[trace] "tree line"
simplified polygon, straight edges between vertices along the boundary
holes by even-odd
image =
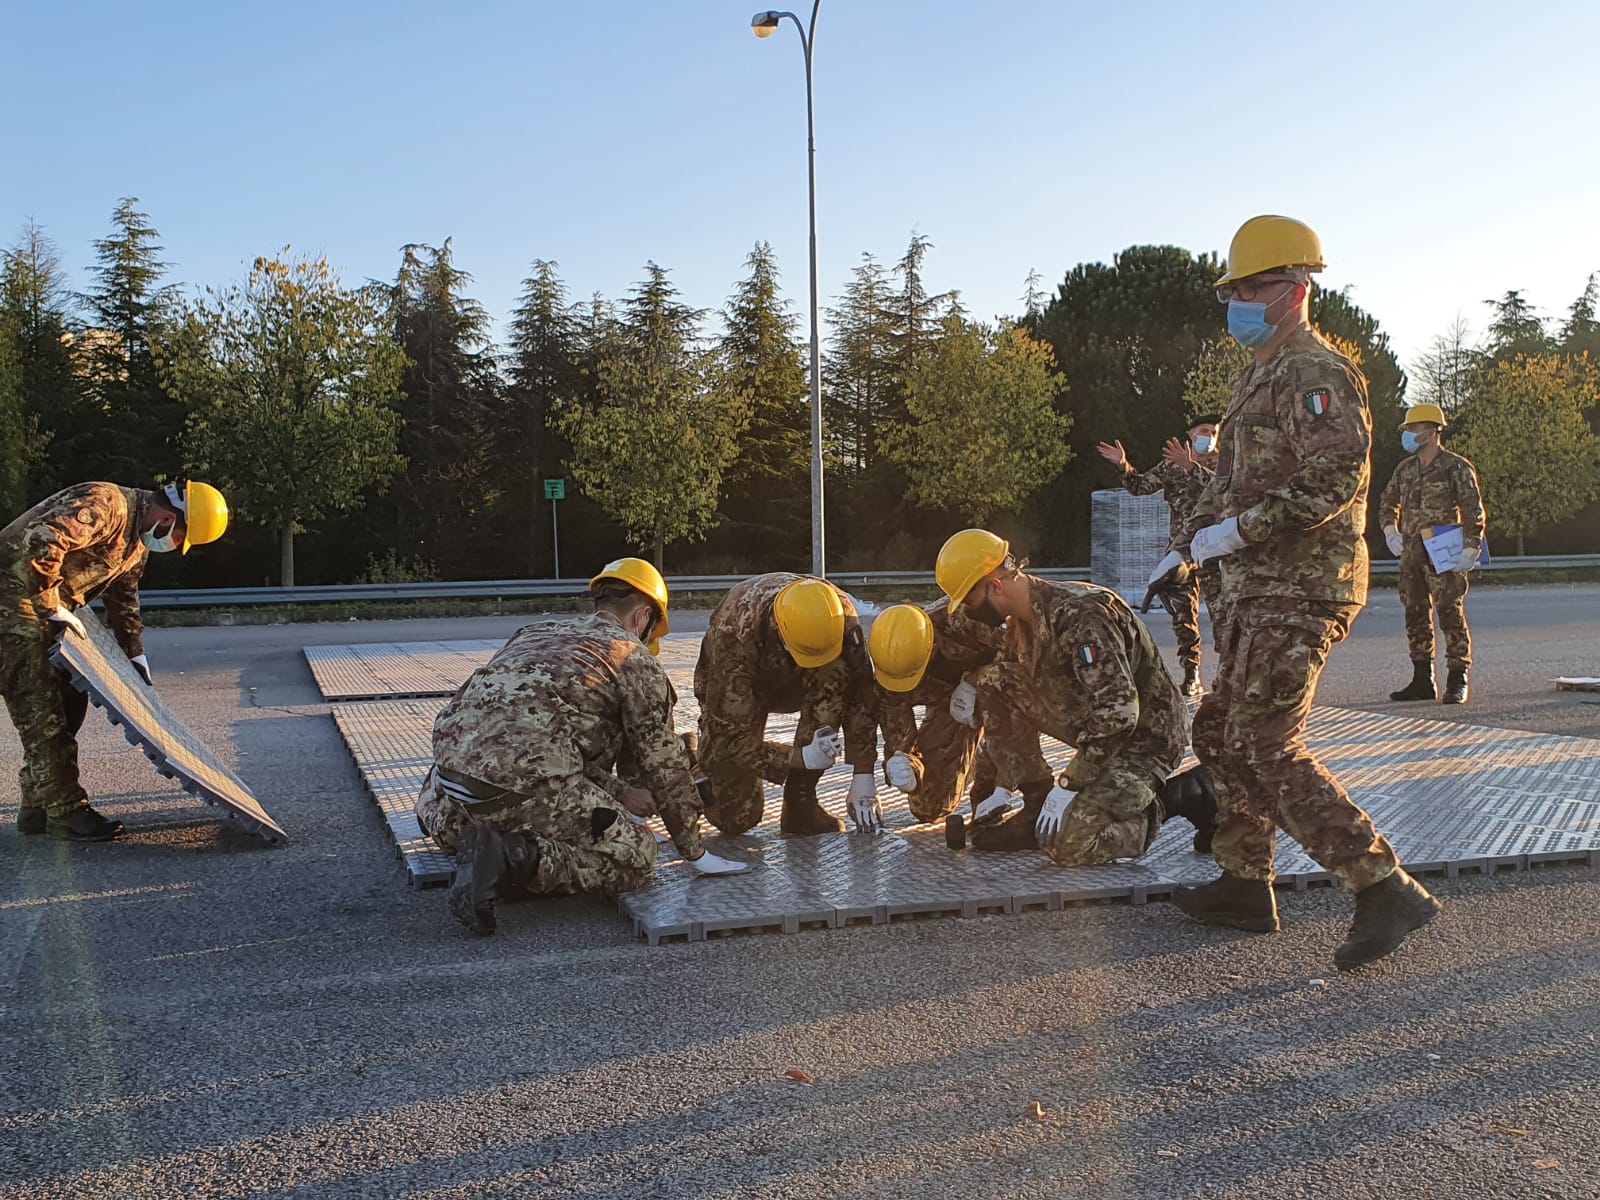
[[[6,519],[58,488],[92,478],[138,485],[191,473],[225,488],[238,524],[225,542],[160,570],[173,585],[543,577],[556,567],[546,479],[569,483],[559,510],[562,574],[584,575],[627,545],[681,573],[803,569],[809,564],[810,432],[807,354],[770,245],[756,243],[722,307],[715,314],[684,303],[667,269],[651,261],[626,296],[572,298],[554,261],[534,260],[497,345],[490,314],[470,296],[471,276],[455,264],[451,243],[405,245],[393,279],[348,284],[326,260],[283,250],[256,258],[243,280],[187,293],[169,279],[158,231],[133,198],[118,203],[82,291],[73,290],[51,241],[31,223],[0,261],[0,512]],[[1096,441],[1120,438],[1141,467],[1196,413],[1223,407],[1240,358],[1213,293],[1219,260],[1172,246],[1132,246],[1108,262],[1076,265],[1050,293],[1031,272],[1015,316],[976,319],[954,291],[930,292],[924,271],[933,243],[915,232],[896,260],[864,253],[831,305],[822,363],[830,569],[923,568],[953,526],[983,522],[1008,534],[1039,563],[1087,562],[1089,492],[1112,484],[1091,452]],[[1598,495],[1595,280],[1557,329],[1514,291],[1497,302],[1482,345],[1459,322],[1411,366],[1411,400],[1439,400],[1451,414],[1455,446],[1479,461],[1495,530],[1521,540],[1569,517]],[[1342,292],[1316,291],[1313,321],[1365,369],[1373,387],[1375,487],[1394,469],[1408,380],[1377,321]]]

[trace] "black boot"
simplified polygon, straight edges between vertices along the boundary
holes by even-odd
[[[1446,689],[1442,700],[1442,704],[1463,704],[1468,701],[1470,692],[1467,667],[1459,665],[1448,666]]]
[[[1265,880],[1250,880],[1224,873],[1219,879],[1198,887],[1182,887],[1173,892],[1173,902],[1190,917],[1208,924],[1227,926],[1253,932],[1277,932],[1279,928],[1275,897],[1272,885]]]
[[[46,833],[48,829],[46,811],[41,808],[26,807],[19,809],[17,817],[17,829],[21,835],[40,835]]]
[[[494,902],[508,871],[504,838],[495,830],[479,824],[466,824],[458,835],[455,875],[447,895],[447,903],[454,918],[469,931],[480,936],[490,936],[496,929]]]
[[[1413,661],[1413,677],[1410,683],[1403,689],[1390,693],[1390,700],[1395,701],[1431,701],[1437,699],[1437,694],[1432,660],[1424,662]]]
[[[1441,904],[1403,869],[1397,867],[1389,876],[1357,893],[1355,917],[1346,941],[1335,951],[1335,962],[1339,970],[1346,971],[1377,960],[1396,950],[1409,933],[1430,923],[1441,909]]]
[[[983,851],[1000,851],[1038,849],[1036,825],[1046,797],[1053,786],[1052,779],[1022,785],[1021,790],[1023,805],[1022,810],[1011,812],[999,821],[988,821],[974,825],[971,835],[972,849]]]
[[[1183,681],[1180,687],[1181,695],[1192,699],[1204,695],[1204,687],[1200,677],[1200,668],[1198,663],[1185,664]]]
[[[790,769],[784,782],[780,829],[785,834],[795,836],[814,836],[829,833],[842,833],[845,828],[844,822],[828,813],[820,804],[816,794],[816,786],[823,772],[803,769]]]
[[[1163,789],[1162,804],[1165,820],[1175,816],[1182,817],[1194,826],[1193,848],[1196,854],[1211,855],[1217,820],[1217,802],[1213,784],[1208,771],[1204,766],[1197,766],[1170,778]]]
[[[46,821],[47,831],[51,837],[63,840],[88,841],[110,841],[122,835],[124,828],[123,822],[108,819],[85,803],[64,818],[48,817]]]

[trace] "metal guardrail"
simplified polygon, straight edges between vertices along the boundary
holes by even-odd
[[[141,605],[147,608],[230,607],[440,599],[503,599],[585,595],[588,581],[584,578],[369,584],[343,584],[310,586],[142,590]],[[846,572],[830,574],[828,578],[847,590],[854,587],[935,586],[933,572],[890,571],[886,572]],[[1527,569],[1600,568],[1600,554],[1507,557],[1494,560],[1481,569],[1492,571]],[[667,583],[673,592],[725,591],[747,576],[736,575],[669,576]],[[1060,568],[1030,568],[1030,573],[1047,579],[1089,581],[1089,567]],[[1374,560],[1373,569],[1380,574],[1392,573],[1398,565],[1395,559]]]

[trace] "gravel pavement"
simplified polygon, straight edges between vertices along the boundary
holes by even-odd
[[[1192,926],[1164,902],[784,935],[745,935],[648,949],[606,904],[582,899],[503,906],[499,936],[471,941],[448,921],[439,891],[410,892],[298,650],[301,644],[504,636],[519,619],[153,630],[149,655],[168,702],[250,781],[293,842],[268,849],[162,779],[93,711],[83,737],[83,772],[99,806],[131,827],[118,846],[71,846],[17,837],[9,786],[0,804],[0,1197],[1094,1197],[1108,1200],[1185,1197],[1600,1197],[1600,874],[1580,866],[1436,882],[1446,913],[1388,962],[1341,977],[1330,960],[1350,915],[1349,899],[1330,888],[1283,894],[1284,933],[1258,937]],[[1468,602],[1480,645],[1472,705],[1405,705],[1407,714],[1600,738],[1600,697],[1552,690],[1556,673],[1600,674],[1600,588],[1480,589]],[[1382,592],[1328,670],[1324,702],[1394,710],[1381,697],[1408,677],[1397,599]],[[15,738],[0,731],[0,773],[15,770]],[[674,613],[674,630],[703,628],[703,615]]]

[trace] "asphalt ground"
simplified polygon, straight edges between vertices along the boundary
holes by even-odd
[[[410,892],[299,652],[302,644],[504,636],[519,618],[152,631],[148,652],[167,702],[246,778],[294,840],[270,849],[164,781],[93,709],[82,740],[84,776],[100,808],[130,824],[124,843],[81,847],[16,836],[12,732],[0,745],[0,1196],[1073,1197],[1600,1197],[1600,877],[1582,866],[1434,882],[1446,912],[1387,962],[1341,977],[1330,959],[1349,919],[1350,899],[1331,888],[1283,894],[1284,933],[1259,937],[1193,926],[1165,902],[777,935],[760,933],[648,949],[606,903],[581,898],[502,906],[500,934],[473,941],[448,920],[440,891]],[[1323,702],[1600,739],[1600,695],[1554,691],[1554,674],[1600,674],[1600,588],[1481,589],[1468,600],[1479,647],[1470,706],[1391,705],[1381,697],[1409,677],[1397,600],[1382,592],[1331,662]],[[675,630],[703,628],[704,615],[674,613]]]

